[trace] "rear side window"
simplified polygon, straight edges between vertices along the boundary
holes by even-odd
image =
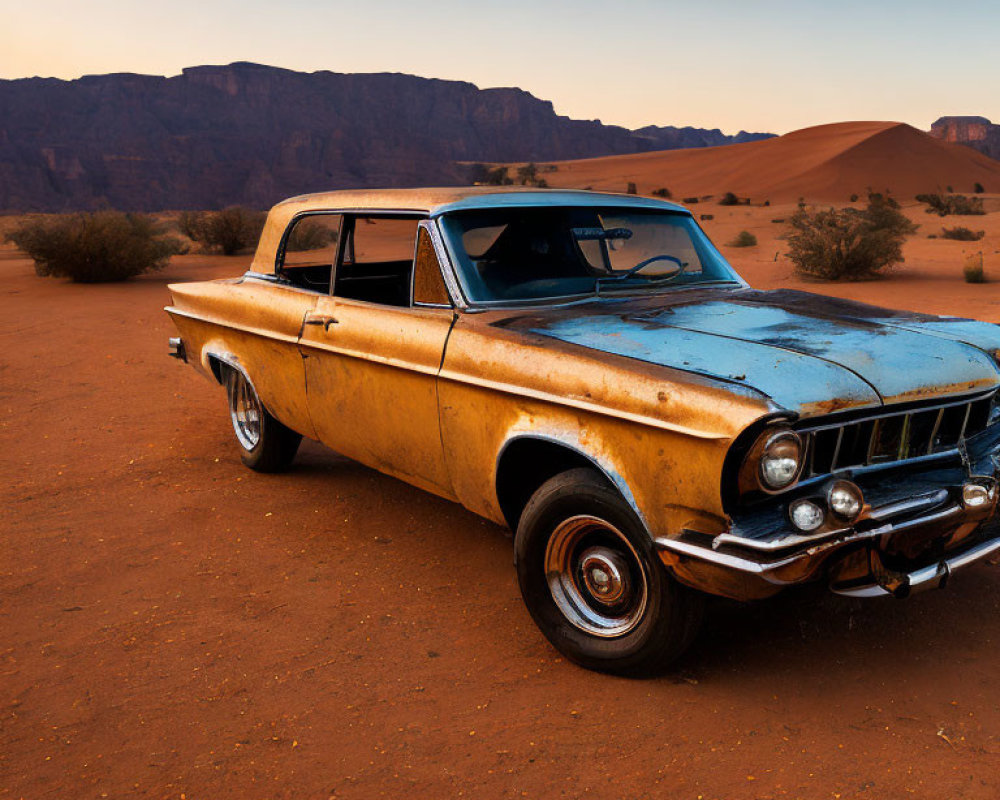
[[[309,214],[293,220],[286,234],[277,272],[289,282],[300,287],[328,293],[333,266],[336,261],[342,218],[339,214]]]
[[[347,215],[344,220],[340,261],[335,274],[334,296],[393,306],[410,306],[410,290],[419,218],[410,217]]]

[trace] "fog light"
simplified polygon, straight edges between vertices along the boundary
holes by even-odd
[[[800,530],[807,532],[813,531],[817,529],[823,524],[825,517],[824,510],[818,505],[812,501],[803,499],[795,502],[790,506],[789,512],[790,518],[794,526]]]
[[[833,512],[838,516],[849,521],[853,520],[860,514],[863,504],[863,499],[860,489],[852,483],[841,480],[835,482],[828,491],[828,503]]]
[[[984,485],[973,483],[968,483],[963,486],[962,497],[964,505],[969,508],[976,508],[987,504],[991,500],[989,491]]]

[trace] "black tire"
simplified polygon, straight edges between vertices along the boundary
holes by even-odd
[[[242,373],[235,369],[227,368],[225,378],[231,420],[242,462],[248,467],[259,472],[279,472],[288,468],[294,459],[302,437],[284,425],[268,413],[261,402],[253,386]]]
[[[553,646],[568,659],[587,668],[604,672],[637,676],[659,673],[685,651],[695,637],[702,618],[704,596],[674,580],[655,553],[653,543],[635,514],[614,487],[597,470],[582,468],[561,473],[544,483],[530,499],[520,519],[515,536],[515,560],[522,597],[534,621]]]

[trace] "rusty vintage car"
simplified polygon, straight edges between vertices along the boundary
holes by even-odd
[[[1000,548],[994,525],[1000,457],[1000,327],[981,322],[900,312],[794,291],[755,291],[735,273],[683,207],[642,197],[582,192],[475,188],[322,193],[289,199],[271,210],[250,270],[235,279],[172,285],[169,312],[180,334],[170,348],[228,389],[230,418],[243,461],[255,470],[279,470],[291,464],[302,435],[513,529],[515,561],[523,599],[543,634],[567,657],[590,668],[626,674],[653,670],[682,652],[696,632],[705,593],[743,600],[766,597],[792,584],[823,580],[837,593],[858,597],[895,596],[945,584],[952,572]]]

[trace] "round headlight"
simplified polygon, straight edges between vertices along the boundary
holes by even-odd
[[[801,441],[797,434],[791,431],[783,431],[773,434],[767,441],[760,456],[760,475],[765,486],[775,490],[785,488],[793,483],[798,475],[801,462]]]
[[[863,497],[859,488],[851,482],[839,480],[833,483],[828,492],[827,500],[832,511],[838,516],[846,520],[853,520],[860,514],[863,504]]]
[[[801,499],[790,505],[789,515],[796,528],[805,532],[810,532],[816,530],[823,524],[825,516],[824,510],[820,506],[808,499]]]

